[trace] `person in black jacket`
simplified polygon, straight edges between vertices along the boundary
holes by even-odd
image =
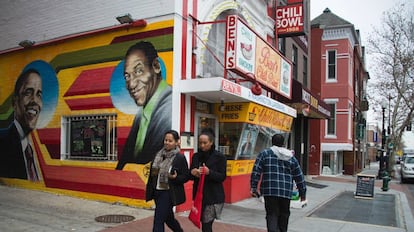
[[[150,175],[146,187],[146,201],[154,200],[156,205],[153,226],[153,232],[164,232],[164,222],[173,232],[182,232],[183,230],[179,223],[174,217],[173,206],[174,206],[184,203],[186,199],[185,194],[184,185],[189,179],[189,171],[187,161],[184,155],[179,153],[180,136],[176,130],[170,130],[165,133],[164,140],[164,146],[156,155],[151,164]]]
[[[191,172],[190,178],[194,180],[193,185],[193,200],[195,197],[200,176],[203,171],[206,174],[204,182],[202,206],[202,212],[201,219],[203,232],[207,232],[212,231],[212,225],[215,219],[220,217],[224,204],[225,197],[223,183],[226,177],[226,171],[227,161],[224,155],[215,149],[215,143],[214,145],[215,137],[214,132],[210,127],[202,130],[198,138],[199,142],[198,152],[193,155],[190,168]]]

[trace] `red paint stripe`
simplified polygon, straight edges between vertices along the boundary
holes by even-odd
[[[131,188],[114,186],[100,185],[91,184],[87,183],[83,183],[73,182],[56,179],[45,179],[45,183],[46,187],[63,189],[77,191],[92,193],[108,195],[136,199],[145,199],[145,189]]]
[[[187,62],[186,58],[187,52],[187,20],[182,20],[182,36],[181,34],[182,40],[182,51],[181,70],[181,77],[183,80],[187,79],[186,72]],[[189,17],[188,10],[188,2],[187,0],[183,0],[183,13],[184,19],[188,18]]]
[[[106,68],[101,68],[89,70],[82,71],[75,81],[70,87],[66,93],[65,93],[64,97],[88,94],[105,93],[109,92],[110,83],[111,77],[115,67],[104,67]]]
[[[56,159],[60,160],[61,156],[60,151],[60,144],[45,144],[47,151],[51,159]]]
[[[185,115],[186,109],[186,98],[185,94],[181,94],[180,97],[181,104],[180,115],[180,122],[183,122],[181,123],[180,124],[180,131],[185,131],[186,121]],[[190,108],[189,110],[191,110]]]
[[[114,108],[110,96],[106,96],[108,97],[94,97],[90,98],[74,99],[66,99],[65,102],[67,103],[71,110],[84,110],[99,109],[110,108]]]
[[[142,193],[144,192],[145,184],[135,172],[93,168],[64,166],[46,166],[43,175],[46,186],[50,187],[74,190],[79,191],[128,197],[134,198],[139,197],[143,197]]]
[[[142,32],[128,35],[116,37],[111,41],[111,44],[119,43],[124,42],[140,39],[144,39],[146,38],[164,35],[171,34],[173,33],[173,27],[167,27],[169,28],[165,28],[154,30]]]
[[[45,128],[41,129],[37,129],[40,141],[43,144],[60,144],[60,128]]]
[[[34,141],[34,148],[38,154],[38,159],[46,187],[72,190],[93,193],[132,198],[139,199],[145,199],[145,184],[135,172],[93,168],[82,167],[58,166],[47,165],[41,153],[39,145],[34,138],[32,141]]]

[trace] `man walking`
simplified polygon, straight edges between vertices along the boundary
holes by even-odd
[[[272,136],[272,147],[266,149],[259,153],[256,159],[251,176],[251,192],[252,196],[257,197],[260,195],[257,191],[259,180],[261,180],[260,189],[260,194],[264,196],[264,200],[266,213],[266,219],[268,232],[287,232],[288,224],[290,213],[290,200],[292,196],[293,185],[293,181],[295,181],[298,188],[301,201],[306,201],[306,188],[303,173],[296,158],[293,155],[293,151],[283,148],[284,142],[284,137],[280,134],[276,134]]]

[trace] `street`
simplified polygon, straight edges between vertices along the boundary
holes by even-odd
[[[401,168],[400,164],[396,164],[394,167],[395,173],[395,177],[393,182],[391,183],[400,185],[401,189],[401,191],[405,193],[408,200],[411,211],[414,212],[414,180],[408,180],[407,183],[401,183],[400,178],[401,178],[400,173],[400,168]]]

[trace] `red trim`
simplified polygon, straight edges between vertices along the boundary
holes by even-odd
[[[138,20],[136,20],[130,24],[123,24],[107,27],[94,30],[92,30],[80,33],[68,35],[49,40],[37,43],[31,47],[38,47],[55,44],[58,43],[73,39],[79,38],[84,36],[88,36],[102,33],[124,29],[128,29],[132,27],[145,27],[147,24],[146,20],[142,19]],[[15,47],[17,48],[13,48],[6,50],[0,51],[0,54],[5,54],[16,51],[21,50],[26,48]]]
[[[79,99],[66,99],[65,101],[72,111],[73,110],[82,110],[99,109],[110,108],[114,108],[113,104],[110,96],[104,97],[95,97]]]
[[[147,31],[133,34],[121,36],[117,37],[112,40],[111,44],[119,43],[134,40],[141,39],[158,36],[169,34],[173,34],[173,27],[167,27],[169,28],[164,28],[155,30]]]
[[[40,141],[43,144],[60,144],[60,138],[61,128],[44,128],[42,129],[37,129]]]
[[[145,199],[145,184],[135,172],[129,171],[124,171],[105,169],[80,167],[47,165],[42,155],[38,155],[38,159],[42,172],[43,177],[46,187],[65,189],[85,192],[102,194],[139,199]],[[34,148],[37,154],[42,154],[39,145],[33,138],[34,144]]]
[[[186,122],[185,118],[186,106],[185,108],[186,102],[186,96],[185,94],[181,94],[180,97],[181,104],[180,111],[180,116],[181,114],[180,121],[183,123],[180,123],[180,131],[185,131],[185,126]]]
[[[181,34],[182,40],[182,47],[181,74],[181,79],[185,80],[186,78],[187,80],[186,74],[187,62],[186,58],[187,48],[187,20],[182,20],[182,36]],[[183,14],[184,18],[185,18],[189,17],[188,10],[188,2],[187,0],[183,0]]]
[[[65,94],[64,97],[71,96],[88,94],[105,93],[109,92],[111,76],[115,68],[116,67],[104,67],[106,68],[101,68],[89,70],[85,70],[81,72],[74,82]]]
[[[125,171],[91,168],[67,166],[54,166],[46,165],[43,171],[44,180],[47,187],[59,188],[87,192],[133,198],[144,198],[144,194],[145,184],[140,179],[136,172],[129,171]]]

